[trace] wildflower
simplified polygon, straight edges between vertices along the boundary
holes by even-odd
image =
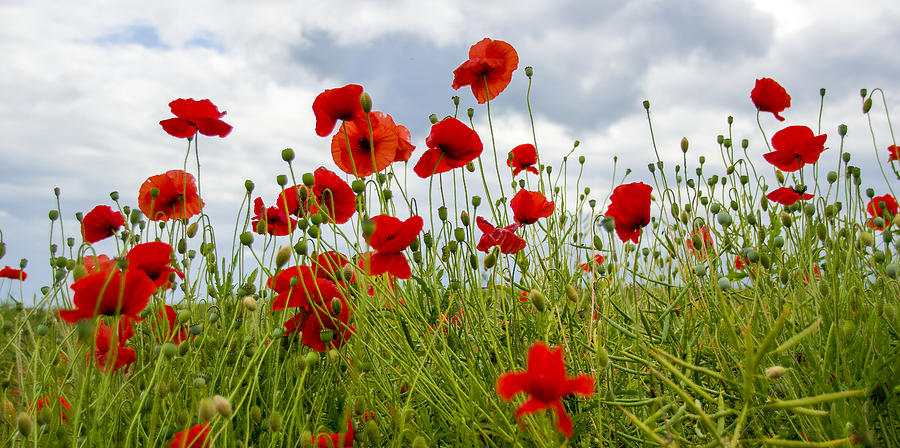
[[[333,161],[343,172],[361,177],[365,177],[382,171],[394,161],[400,144],[400,138],[398,132],[398,127],[390,116],[381,112],[372,112],[368,114],[369,122],[364,118],[346,122],[344,127],[332,138],[331,149]]]
[[[180,432],[174,435],[172,440],[169,444],[169,448],[207,448],[209,445],[207,441],[210,431],[210,426],[206,423],[195,425],[188,429]]]
[[[525,171],[530,172],[535,174],[539,174],[538,170],[533,166],[538,162],[536,148],[531,144],[521,144],[512,149],[507,160],[507,165],[513,168],[513,177],[517,176],[520,172]]]
[[[301,338],[301,343],[316,351],[322,352],[332,348],[338,349],[352,335],[353,327],[349,325],[351,314],[350,308],[342,296],[336,296],[301,308],[293,317],[284,323],[286,337],[300,332]]]
[[[144,271],[137,269],[129,269],[126,273],[112,267],[108,270],[99,270],[82,278],[71,285],[74,295],[72,299],[75,309],[59,311],[60,318],[67,322],[73,323],[81,319],[89,319],[97,315],[126,316],[140,321],[138,314],[146,308],[151,295],[156,292],[157,287]]]
[[[771,200],[785,206],[788,206],[793,204],[799,200],[808,200],[814,197],[812,194],[807,194],[803,191],[799,191],[788,187],[780,187],[767,194],[766,197]]]
[[[882,230],[889,225],[898,212],[898,203],[892,195],[888,194],[881,196],[876,196],[871,199],[867,205],[866,210],[872,219],[868,220],[868,225],[878,230]],[[884,226],[876,226],[873,219],[878,217],[882,217],[886,223]]]
[[[746,267],[751,263],[749,259],[739,254],[737,256],[736,254],[734,266],[736,270],[742,270]]]
[[[783,121],[786,119],[778,115],[791,105],[791,97],[782,86],[770,78],[762,78],[756,80],[755,86],[751,93],[751,99],[758,110],[764,112],[771,112],[777,120]]]
[[[98,367],[102,372],[111,366],[113,371],[132,364],[136,359],[136,351],[132,348],[124,346],[128,339],[134,335],[131,319],[127,317],[123,317],[119,323],[117,335],[115,339],[111,328],[101,321],[97,330],[97,334],[94,349],[94,355],[96,358]],[[109,356],[114,356],[113,361],[109,361]],[[111,351],[115,343],[115,352]]]
[[[379,215],[371,218],[375,225],[373,233],[366,237],[367,241],[377,252],[371,255],[369,262],[369,275],[377,275],[387,272],[400,279],[406,279],[410,277],[411,273],[407,260],[402,252],[413,242],[420,232],[423,226],[423,219],[418,216],[413,216],[404,221],[388,215]]]
[[[161,340],[157,338],[157,342],[169,341],[175,344],[180,344],[188,338],[189,330],[186,325],[181,326],[177,331],[175,327],[178,321],[177,314],[172,306],[165,305],[163,310],[160,310],[157,315],[157,318],[160,323],[164,323],[168,327]]]
[[[300,185],[287,188],[279,196],[277,201],[279,207],[284,207],[288,213],[300,216],[308,210],[309,214],[315,214],[321,212],[327,217],[336,223],[341,224],[346,223],[352,217],[356,210],[356,195],[348,184],[335,173],[323,167],[319,167],[314,173],[314,183],[308,190],[314,199],[312,202],[309,197],[303,198],[298,193],[304,187]],[[301,209],[301,199],[303,207]]]
[[[317,278],[310,266],[295,266],[279,272],[276,276],[269,279],[268,286],[278,294],[272,301],[272,309],[277,311],[290,307],[297,307],[308,308],[313,302],[327,302],[340,295],[334,283],[324,278]],[[296,278],[296,283],[292,280]]]
[[[591,396],[594,392],[594,378],[583,374],[573,378],[567,377],[561,346],[551,351],[543,342],[538,342],[529,349],[527,371],[505,373],[498,378],[496,389],[501,398],[508,401],[517,393],[524,392],[530,396],[516,411],[516,418],[548,408],[555,410],[558,419],[557,427],[567,437],[572,436],[572,422],[562,405],[562,398],[572,394]]]
[[[284,236],[289,234],[297,227],[297,220],[289,216],[287,210],[284,209],[280,202],[275,206],[266,208],[261,197],[257,197],[254,201],[254,215],[252,219],[252,224],[255,229],[260,221],[265,222],[266,229],[266,233],[275,236]]]
[[[590,272],[594,267],[594,266],[598,266],[602,265],[605,259],[602,254],[595,254],[592,259],[585,263],[579,265],[580,269],[586,272]]]
[[[191,138],[199,131],[202,135],[225,137],[232,131],[232,127],[220,119],[227,113],[219,112],[218,108],[208,99],[198,100],[191,99],[177,99],[169,103],[171,111],[177,118],[166,119],[159,122],[165,131],[174,137],[183,138]]]
[[[484,38],[469,49],[469,59],[459,66],[454,72],[454,80],[452,86],[455,90],[465,86],[471,86],[473,93],[480,105],[490,99],[493,99],[507,87],[511,80],[512,73],[518,66],[518,56],[514,48],[508,42]]]
[[[315,264],[312,269],[315,277],[334,281],[349,280],[343,276],[343,269],[345,265],[349,264],[349,260],[341,253],[334,251],[327,251],[317,255],[315,259]]]
[[[772,139],[773,152],[763,154],[764,159],[782,171],[791,172],[796,171],[807,164],[816,163],[820,155],[825,149],[824,144],[827,138],[826,134],[816,136],[811,129],[805,126],[789,126],[775,133]]]
[[[325,137],[331,134],[338,120],[349,121],[358,119],[365,120],[365,114],[361,106],[360,97],[363,92],[363,87],[355,84],[350,84],[340,88],[328,89],[317,96],[313,103],[312,108],[316,118],[316,133],[321,137]]]
[[[185,219],[200,214],[203,204],[198,194],[195,178],[191,174],[181,170],[171,170],[161,174],[152,176],[145,181],[140,188],[138,201],[140,209],[151,221],[166,221],[172,219]],[[158,194],[154,199],[151,190],[158,189]]]
[[[514,197],[510,200],[510,206],[514,213],[514,218],[516,222],[522,225],[534,224],[539,218],[545,218],[551,215],[555,208],[554,202],[548,201],[544,195],[539,192],[535,192],[522,189],[518,191]]]
[[[900,146],[896,145],[891,145],[888,147],[889,157],[889,161],[895,161],[900,160]]]
[[[169,282],[171,274],[177,274],[180,278],[184,279],[184,273],[170,265],[173,260],[172,254],[173,250],[169,244],[157,241],[139,244],[133,247],[127,254],[129,270],[142,270],[157,287],[163,290],[168,289],[175,284]]]
[[[405,126],[397,125],[398,141],[398,148],[393,162],[404,161],[408,161],[415,147],[411,142],[411,135],[409,130]]]
[[[71,407],[68,401],[61,395],[58,400],[60,404],[60,414],[62,421],[66,422],[68,418],[68,414],[71,410]],[[52,406],[51,402],[52,400],[48,397],[43,397],[34,402],[34,411],[35,417],[43,408]]]
[[[11,268],[11,267],[7,265],[0,271],[0,278],[5,278],[18,280],[23,281],[27,278],[27,274],[23,270]]]
[[[434,174],[446,172],[452,169],[464,166],[469,162],[480,156],[483,150],[483,145],[477,133],[460,121],[452,117],[448,117],[432,126],[430,133],[426,140],[427,149],[414,167],[414,171],[420,178],[426,178]]]
[[[125,219],[121,212],[113,211],[111,207],[106,205],[98,205],[86,214],[84,216],[81,223],[81,230],[84,241],[90,243],[94,243],[102,240],[115,234],[118,228],[125,224]]]
[[[347,429],[345,433],[322,433],[316,436],[316,446],[323,448],[352,448],[354,444],[354,432],[351,419],[348,416],[347,425]]]
[[[510,225],[503,228],[496,228],[488,222],[483,217],[477,217],[476,222],[478,227],[483,233],[476,248],[478,250],[486,253],[490,252],[493,247],[500,246],[500,252],[506,254],[514,254],[525,248],[527,244],[525,240],[514,233],[521,226],[516,223]]]
[[[639,182],[621,185],[615,188],[610,198],[610,203],[606,215],[613,217],[616,232],[621,241],[631,241],[637,244],[643,227],[650,223],[650,204],[652,187],[643,183]]]

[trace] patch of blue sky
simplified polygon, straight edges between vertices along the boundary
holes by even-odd
[[[170,48],[160,38],[159,34],[156,28],[150,25],[144,24],[136,24],[115,31],[95,39],[95,43],[110,45],[129,45],[134,44],[150,48],[165,49]]]

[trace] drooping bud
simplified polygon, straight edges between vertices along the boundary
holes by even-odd
[[[278,251],[276,255],[275,262],[277,268],[282,268],[290,260],[293,250],[292,246],[286,245],[281,247]]]
[[[547,302],[546,298],[540,291],[536,289],[532,289],[528,294],[530,299],[532,303],[539,312],[543,312],[546,308]]]
[[[233,413],[231,404],[228,399],[220,395],[213,396],[212,402],[217,412],[223,417],[227,419],[230,419]]]
[[[567,284],[566,287],[566,295],[569,300],[577,303],[579,298],[578,292],[575,289],[571,284]]]
[[[863,104],[862,110],[864,114],[867,114],[870,110],[872,106],[872,98],[866,98]]]

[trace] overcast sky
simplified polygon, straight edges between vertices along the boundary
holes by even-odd
[[[107,193],[118,190],[125,204],[135,205],[138,188],[147,177],[181,167],[186,145],[162,131],[158,121],[172,117],[167,105],[175,98],[209,98],[224,111],[235,131],[225,139],[201,138],[202,186],[208,212],[227,234],[249,178],[267,202],[278,192],[275,176],[286,171],[279,152],[287,146],[297,149],[299,171],[312,171],[321,164],[333,170],[328,140],[315,136],[311,103],[319,92],[350,83],[362,84],[374,99],[375,106],[411,130],[417,161],[430,127],[428,114],[452,114],[451,95],[462,97],[461,108],[476,107],[476,122],[486,143],[484,113],[467,88],[452,91],[452,71],[467,58],[468,47],[484,37],[504,40],[515,46],[521,61],[511,84],[491,105],[498,147],[502,153],[532,138],[525,105],[525,66],[534,66],[533,106],[542,161],[556,165],[577,138],[588,161],[586,182],[601,203],[609,193],[612,155],[639,180],[654,159],[641,100],[650,99],[658,144],[665,160],[679,161],[678,143],[684,135],[692,141],[691,157],[717,154],[716,135],[727,132],[726,116],[734,115],[736,137],[751,139],[751,157],[760,165],[764,150],[749,94],[757,77],[773,77],[794,97],[783,124],[765,114],[762,121],[769,135],[786,125],[804,124],[816,129],[820,87],[828,88],[821,131],[829,134],[827,146],[837,149],[837,125],[845,122],[850,128],[847,146],[868,182],[876,182],[875,151],[860,109],[859,88],[884,87],[891,107],[900,92],[900,55],[893,47],[900,39],[900,5],[889,1],[555,1],[551,2],[485,1],[427,2],[422,1],[138,2],[0,0],[0,161],[0,226],[9,252],[0,264],[17,265],[19,258],[29,258],[29,291],[49,283],[47,211],[55,207],[52,187],[60,186],[67,232],[78,231],[73,213],[111,202]],[[891,141],[881,114],[876,116],[878,144],[882,152]]]

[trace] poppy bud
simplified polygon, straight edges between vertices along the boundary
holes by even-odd
[[[467,111],[467,115],[469,119],[472,119],[474,115],[474,109],[472,108],[468,108]]]
[[[161,345],[160,353],[167,358],[172,358],[177,355],[178,351],[178,346],[173,343],[167,342]]]
[[[460,212],[460,220],[463,225],[463,226],[468,227],[470,224],[470,218],[468,213],[465,209]]]
[[[312,226],[307,230],[307,234],[312,238],[315,239],[319,237],[320,233],[320,228],[317,226]]]
[[[253,234],[249,232],[244,232],[240,235],[239,239],[241,244],[248,246],[252,245],[253,241]],[[264,220],[259,222],[264,223]]]
[[[566,295],[569,300],[577,303],[579,296],[577,292],[573,286],[567,283],[566,288]]]
[[[716,215],[717,220],[722,227],[727,227],[731,225],[733,221],[731,215],[727,211],[723,210]]]
[[[480,205],[481,201],[481,197],[479,196],[473,196],[471,200],[472,205],[476,208]]]
[[[781,186],[785,183],[785,177],[784,173],[780,170],[776,170],[775,175],[776,173],[776,179]]]
[[[742,149],[746,149],[745,150],[749,147],[749,140],[747,139],[742,139],[741,144]]]
[[[249,296],[245,296],[242,300],[242,304],[246,310],[253,312],[257,309],[257,303],[253,296],[247,295]]]
[[[728,278],[724,277],[720,277],[718,280],[718,284],[721,290],[726,291],[731,289],[731,283]]]
[[[720,134],[721,135],[717,135],[717,140],[716,138],[717,144],[722,145],[724,142],[725,136]]]
[[[785,374],[787,370],[783,367],[778,365],[767,368],[765,371],[765,376],[770,379],[775,379],[779,378]]]
[[[314,175],[311,173],[306,172],[302,176],[302,180],[303,184],[307,187],[311,187],[315,182]]]
[[[212,398],[212,402],[216,411],[223,417],[227,419],[231,418],[233,412],[232,407],[228,399],[220,395],[217,395]]]
[[[424,437],[420,436],[416,436],[412,444],[412,448],[428,448],[428,445]]]
[[[18,430],[22,436],[27,438],[30,434],[33,428],[33,422],[30,415],[24,412],[22,412],[17,416],[16,421],[16,426]]]
[[[368,92],[363,92],[360,96],[360,104],[363,111],[367,114],[372,111],[373,104],[373,100]]]
[[[211,420],[216,415],[217,411],[215,405],[212,400],[208,398],[203,398],[200,402],[198,406],[198,415],[201,422],[207,422]]]
[[[270,416],[268,423],[269,423],[269,429],[273,432],[278,432],[282,424],[282,418],[281,414],[277,411],[273,411],[273,412]]]
[[[546,308],[547,303],[546,298],[540,291],[536,289],[532,289],[528,295],[536,309],[540,312],[543,312]]]
[[[726,148],[731,148],[732,144],[732,142],[730,138],[725,138],[723,141],[723,146]]]
[[[251,407],[250,412],[250,417],[253,422],[258,423],[260,422],[262,417],[262,413],[260,407],[257,405],[255,405]]]
[[[705,276],[707,272],[707,268],[705,264],[699,264],[694,267],[695,274],[699,277],[703,277]]]
[[[872,106],[872,99],[870,98],[866,98],[863,104],[862,110],[864,114],[867,114],[870,110]]]
[[[649,110],[650,108],[650,104],[649,100],[644,100],[642,103],[643,107],[645,110]]]
[[[849,320],[844,321],[841,329],[843,336],[845,340],[850,340],[856,332],[857,328],[855,322]]]
[[[371,220],[367,219],[362,222],[361,228],[362,226],[362,235],[366,237],[370,236],[374,233],[375,229],[375,222]]]
[[[446,221],[447,219],[447,209],[445,206],[441,206],[438,210],[439,219],[442,221]]]
[[[55,221],[59,216],[59,212],[56,210],[51,210],[48,212],[48,216],[51,221]]]
[[[426,247],[427,248],[431,248],[433,243],[433,238],[430,233],[431,232],[426,232],[423,236],[423,241]]]
[[[485,270],[489,270],[493,268],[496,264],[496,255],[492,252],[485,256],[484,261],[484,266]]]
[[[186,323],[190,322],[192,315],[191,311],[186,309],[182,310],[177,313],[177,320],[182,323]]]
[[[611,217],[605,217],[601,222],[603,227],[607,232],[611,233],[615,228],[615,223],[613,218]]]
[[[281,247],[278,251],[276,255],[275,262],[277,268],[281,268],[290,260],[292,253],[293,247],[286,245]]]
[[[842,124],[838,126],[838,132],[841,137],[844,137],[847,133],[847,126],[846,124]]]

